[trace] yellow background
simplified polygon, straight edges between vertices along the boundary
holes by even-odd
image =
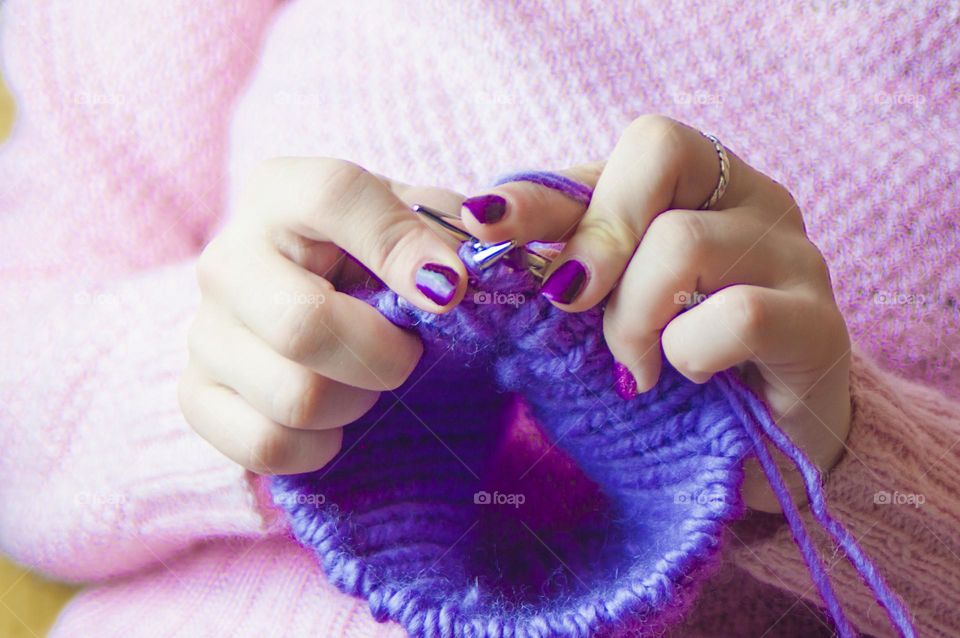
[[[62,584],[45,581],[22,567],[0,558],[0,638],[40,638],[46,635],[58,612],[73,592],[71,588]],[[13,121],[15,110],[13,100],[0,77],[0,140],[6,139]]]

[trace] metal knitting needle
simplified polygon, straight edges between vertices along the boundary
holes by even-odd
[[[552,260],[534,251],[528,247],[526,247],[526,256],[528,264],[528,270],[536,278],[542,282],[546,271],[550,265]]]
[[[479,239],[473,236],[462,229],[446,221],[448,219],[460,219],[457,216],[418,204],[412,206],[413,213],[414,212],[439,226],[461,241],[468,241],[479,242]]]
[[[466,231],[447,221],[449,219],[460,219],[455,215],[418,204],[411,207],[414,212],[435,224],[461,241],[470,242],[473,250],[473,261],[482,270],[486,270],[519,246],[515,240],[510,240],[489,244],[483,242]],[[550,263],[548,259],[524,247],[524,254],[528,271],[540,281],[543,277],[543,272]]]

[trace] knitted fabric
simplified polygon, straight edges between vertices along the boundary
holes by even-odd
[[[374,410],[345,430],[344,450],[328,469],[274,479],[274,501],[290,513],[293,534],[316,551],[330,580],[346,592],[368,598],[374,618],[397,620],[414,636],[585,636],[635,615],[647,615],[652,629],[663,630],[657,618],[676,609],[696,572],[712,565],[724,525],[743,511],[738,491],[749,440],[717,386],[698,387],[668,366],[657,389],[627,403],[615,395],[612,357],[602,338],[600,309],[574,314],[562,312],[538,295],[533,277],[502,264],[482,272],[474,269],[471,292],[455,311],[440,316],[421,311],[388,290],[375,294],[369,301],[395,324],[416,330],[424,342],[425,355],[407,385],[383,397]],[[524,532],[522,518],[511,526],[524,540],[507,555],[496,554],[497,541],[509,533],[489,516],[524,495],[502,495],[507,503],[486,502],[483,477],[497,468],[484,465],[503,430],[496,417],[507,392],[520,392],[546,432],[601,487],[608,509],[603,520],[591,520],[549,545],[557,555],[542,556],[536,536]],[[516,511],[537,505],[521,502]]]
[[[199,301],[193,269],[196,253],[229,214],[228,202],[259,160],[280,154],[342,157],[410,183],[448,186],[473,195],[491,174],[517,166],[558,167],[606,157],[621,132],[637,114],[659,111],[715,133],[747,161],[791,189],[831,269],[836,295],[853,336],[853,422],[847,452],[826,483],[830,505],[909,604],[922,635],[953,638],[960,632],[960,509],[956,497],[960,405],[946,396],[960,397],[960,336],[956,298],[960,171],[957,2],[661,3],[543,3],[371,2],[166,0],[162,2],[8,0],[2,4],[2,63],[19,110],[13,136],[0,150],[0,354],[6,363],[0,371],[0,549],[24,565],[89,586],[67,611],[52,636],[295,636],[400,637],[399,625],[371,621],[366,602],[331,588],[312,555],[290,540],[243,471],[192,432],[176,405],[176,381],[186,362],[186,333]],[[820,599],[783,517],[772,517],[770,537],[747,536],[762,516],[751,514],[731,528],[724,569],[745,570],[762,585],[744,587],[726,571],[710,582],[676,636],[809,637],[825,629],[815,617]],[[528,505],[542,492],[537,533],[553,548],[548,526],[566,527],[566,509],[594,511],[591,500],[574,494],[562,460],[531,435],[497,458],[501,482],[534,467],[522,482]],[[842,561],[830,571],[844,606],[863,633],[886,637],[883,614],[853,568]],[[925,506],[876,504],[876,493],[924,494]]]
[[[424,342],[424,356],[408,382],[346,431],[343,453],[327,469],[272,480],[273,501],[288,512],[294,536],[315,550],[331,582],[347,593],[368,598],[374,619],[398,621],[412,636],[591,636],[641,616],[644,635],[657,635],[682,612],[689,593],[714,565],[724,525],[744,510],[739,495],[743,458],[752,448],[773,485],[816,586],[842,637],[851,638],[858,633],[842,611],[827,574],[762,438],[763,434],[802,471],[815,516],[854,563],[904,637],[915,635],[905,610],[847,531],[826,512],[818,470],[776,426],[763,404],[729,371],[702,387],[682,377],[666,360],[658,386],[633,400],[619,401],[611,375],[614,362],[602,336],[602,305],[581,313],[562,312],[537,293],[534,278],[508,258],[487,271],[474,264],[469,241],[459,251],[471,274],[471,293],[452,312],[440,315],[422,311],[389,290],[357,291],[396,325],[416,330]],[[525,494],[491,495],[482,489],[490,455],[504,430],[495,418],[506,391],[522,395],[552,443],[565,451],[599,487],[608,506],[604,517],[569,533],[570,542],[556,544],[547,563],[530,560],[532,546],[515,545],[512,553],[491,553],[510,526],[481,524],[490,505],[523,505]],[[532,180],[589,202],[581,187],[554,173],[518,173],[502,179]],[[529,543],[544,541],[520,519],[531,535],[520,534]],[[554,577],[564,569],[576,579]]]

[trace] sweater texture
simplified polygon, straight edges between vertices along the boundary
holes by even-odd
[[[183,1],[137,3],[10,0],[3,5],[2,60],[19,112],[11,138],[0,150],[0,300],[0,549],[26,566],[88,587],[66,607],[53,636],[404,636],[400,624],[376,622],[367,604],[331,585],[312,552],[298,544],[262,482],[223,457],[193,433],[176,406],[176,381],[187,359],[186,332],[199,300],[193,272],[196,255],[228,216],[237,191],[258,161],[277,154],[339,156],[407,182],[447,186],[470,195],[507,170],[559,167],[605,157],[634,116],[659,111],[715,134],[742,158],[790,188],[803,210],[811,239],[823,250],[853,341],[853,421],[845,455],[826,482],[827,501],[910,610],[920,635],[949,637],[960,633],[960,507],[955,496],[960,467],[960,322],[957,305],[960,192],[959,6],[935,2],[679,3],[664,4],[559,2],[546,11],[537,3]],[[783,517],[749,513],[723,531],[726,540],[715,571],[675,636],[829,636],[832,628]],[[535,566],[567,555],[563,530],[581,529],[607,502],[578,461],[547,443],[528,406],[507,404],[486,492],[546,494],[530,520],[502,506],[489,511],[551,534],[542,545],[511,532],[502,541],[536,549]],[[845,561],[827,561],[837,594],[859,632],[891,636],[884,612]],[[830,559],[830,546],[805,509],[802,516]]]

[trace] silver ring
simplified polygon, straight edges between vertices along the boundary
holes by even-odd
[[[728,155],[726,150],[722,143],[713,135],[701,131],[701,134],[709,140],[713,145],[719,158],[720,168],[720,176],[716,187],[708,199],[700,206],[700,210],[704,210],[709,208],[715,204],[721,199],[725,192],[729,183],[730,171],[730,164]]]

